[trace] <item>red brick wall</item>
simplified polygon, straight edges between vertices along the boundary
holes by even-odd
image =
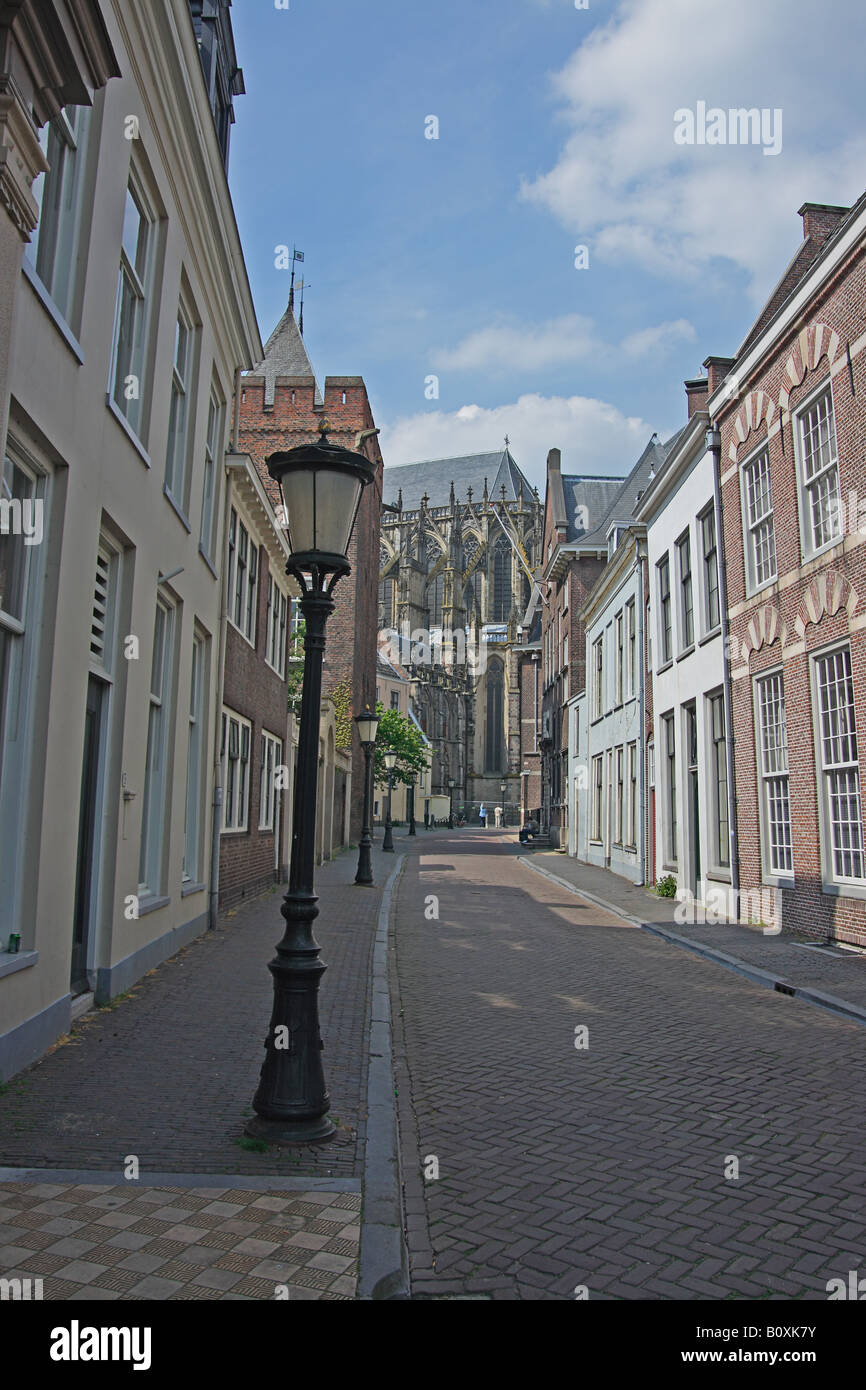
[[[861,761],[861,784],[866,785],[862,752],[866,747],[866,639],[859,627],[866,598],[866,550],[857,531],[862,519],[845,519],[844,542],[802,568],[792,414],[817,385],[832,378],[841,493],[845,505],[851,491],[866,499],[866,353],[853,357],[853,392],[845,348],[862,334],[866,309],[866,259],[856,251],[834,279],[813,301],[753,377],[740,381],[740,392],[718,416],[722,435],[722,502],[734,675],[747,664],[748,673],[733,680],[733,719],[741,890],[759,890],[762,881],[753,700],[753,677],[781,663],[786,697],[795,887],[780,891],[782,927],[819,939],[834,937],[866,946],[866,901],[822,892],[817,788],[809,654],[840,637],[850,641]],[[751,598],[747,598],[740,491],[740,464],[768,437],[774,508],[778,580]],[[804,605],[810,589],[821,620],[813,622]]]
[[[269,556],[263,546],[259,548],[259,570],[255,649],[230,622],[226,624],[224,704],[252,722],[248,827],[246,831],[222,833],[220,840],[220,906],[225,906],[262,892],[276,881],[274,831],[259,830],[260,804],[261,732],[265,730],[282,739],[284,763],[289,756],[285,745],[287,702],[286,684],[265,661],[267,583],[270,566]],[[289,814],[288,793],[283,791],[283,816]],[[281,864],[281,876],[285,876],[286,866]]]
[[[328,377],[324,387],[324,407],[315,406],[313,378],[277,378],[273,408],[264,409],[264,378],[249,376],[243,378],[239,408],[239,448],[253,457],[275,507],[282,505],[278,488],[268,475],[265,460],[271,453],[292,448],[318,437],[320,419],[326,418],[330,425],[329,440],[354,450],[357,433],[375,427],[364,381],[359,377]],[[361,448],[377,466],[377,479],[365,490],[350,549],[351,575],[338,582],[334,593],[336,608],[328,622],[322,694],[331,695],[337,687],[348,681],[352,716],[368,704],[375,706],[375,684],[382,458],[376,438],[369,438]],[[350,837],[358,841],[362,823],[363,771],[352,777]],[[363,754],[352,726],[353,769],[363,769]]]

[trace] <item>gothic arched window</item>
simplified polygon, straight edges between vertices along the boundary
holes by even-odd
[[[502,663],[495,659],[489,665],[486,680],[486,720],[485,765],[488,772],[496,773],[504,771],[504,675]]]
[[[427,594],[427,602],[430,627],[441,627],[442,620],[444,577],[441,571],[434,581],[428,585]]]
[[[510,615],[512,604],[512,557],[510,544],[504,536],[498,542],[495,548],[493,564],[493,601],[490,622],[505,623]]]

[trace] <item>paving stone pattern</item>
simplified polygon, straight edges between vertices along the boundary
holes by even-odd
[[[207,1187],[163,1187],[35,1183],[0,1183],[0,1277],[43,1279],[43,1300],[82,1301],[269,1300],[287,1290],[289,1300],[352,1300],[356,1292],[361,1194],[321,1191],[281,1193]]]
[[[413,1297],[573,1298],[582,1284],[592,1299],[826,1299],[826,1282],[866,1266],[863,1163],[866,1032],[862,1026],[767,989],[620,920],[519,864],[511,838],[464,830],[407,861],[397,892],[394,925],[395,1050]],[[439,1181],[424,1181],[421,1164],[431,1155],[439,1159]],[[440,896],[440,921],[424,920],[425,896]],[[589,1028],[589,1049],[575,1048],[575,1028]],[[724,1179],[730,1155],[739,1160],[739,1181]]]
[[[371,949],[382,889],[355,887],[356,854],[350,850],[317,872],[320,911],[315,930],[328,969],[322,980],[320,998],[325,1070],[339,1136],[323,1146],[258,1153],[238,1145],[258,1082],[272,1000],[272,978],[266,966],[282,933],[282,889],[248,904],[151,973],[118,1006],[85,1014],[68,1042],[13,1080],[0,1100],[0,1165],[121,1171],[127,1154],[139,1157],[141,1179],[158,1172],[361,1176]],[[376,881],[382,885],[395,857],[376,854]]]

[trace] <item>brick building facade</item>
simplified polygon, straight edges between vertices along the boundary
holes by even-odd
[[[708,358],[711,415],[720,432],[719,455],[728,595],[740,891],[752,896],[745,914],[817,938],[866,945],[866,865],[864,861],[860,735],[866,728],[866,530],[858,501],[866,496],[866,458],[863,447],[866,418],[866,252],[866,195],[851,210],[808,204],[801,209],[805,240],[734,360]]]
[[[252,457],[275,509],[280,507],[279,490],[266,471],[267,456],[317,438],[323,418],[329,423],[329,441],[366,454],[379,468],[376,483],[364,490],[349,553],[352,573],[339,581],[335,591],[336,608],[328,622],[323,678],[323,696],[332,700],[336,710],[336,749],[351,752],[351,768],[363,769],[363,756],[352,717],[375,699],[377,635],[377,591],[382,460],[365,383],[360,376],[326,377],[321,395],[291,307],[268,339],[263,360],[241,380],[236,448]],[[360,838],[362,820],[363,776],[357,776],[346,790],[349,800],[349,836],[354,842]]]

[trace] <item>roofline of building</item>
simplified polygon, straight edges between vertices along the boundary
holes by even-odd
[[[701,451],[695,451],[695,444],[702,440],[709,425],[709,415],[706,410],[695,411],[685,427],[676,445],[666,459],[663,468],[649,484],[634,511],[635,519],[647,522],[665,504],[668,495],[675,483],[679,482]],[[706,452],[705,441],[702,453]]]
[[[646,526],[642,524],[631,524],[627,533],[591,589],[579,611],[588,630],[591,618],[598,615],[641,559],[641,547],[646,543]]]

